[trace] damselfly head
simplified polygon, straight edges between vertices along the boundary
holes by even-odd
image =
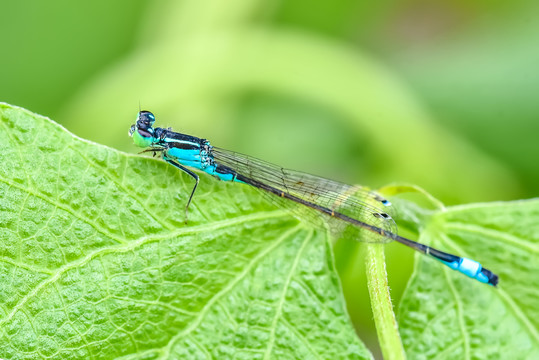
[[[151,112],[147,111],[139,111],[137,116],[136,123],[130,127],[129,131],[129,135],[133,138],[134,143],[138,146],[143,147],[147,147],[152,145],[154,141],[154,130],[152,126],[155,121],[155,116]]]

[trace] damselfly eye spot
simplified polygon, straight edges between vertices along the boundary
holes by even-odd
[[[391,218],[389,214],[385,213],[373,213],[373,217],[374,216],[378,218],[386,219],[390,219]]]
[[[377,194],[374,195],[375,200],[380,202],[385,206],[390,206],[392,205],[391,202]]]

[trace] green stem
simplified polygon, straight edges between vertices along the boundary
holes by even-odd
[[[385,267],[385,259],[383,246],[376,244],[366,244],[367,252],[366,261],[368,290],[370,295],[371,305],[380,346],[384,360],[402,359],[406,358],[398,330],[398,328],[393,310],[387,279],[387,275]]]

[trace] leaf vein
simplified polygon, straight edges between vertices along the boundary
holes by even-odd
[[[505,233],[499,230],[485,228],[477,225],[458,222],[448,222],[445,227],[448,229],[467,231],[471,233],[481,234],[501,241],[524,250],[533,252],[535,253],[539,253],[539,246],[533,246],[527,241],[511,234]],[[453,242],[450,238],[448,242]]]
[[[95,258],[102,255],[115,252],[126,252],[131,251],[139,246],[155,241],[159,241],[165,238],[174,237],[186,234],[197,233],[229,226],[235,223],[242,223],[248,221],[255,221],[275,217],[283,216],[284,211],[272,211],[274,212],[257,213],[256,216],[250,215],[213,223],[209,225],[205,225],[181,229],[166,235],[142,237],[138,240],[100,249],[90,253],[85,257],[59,268],[57,272],[51,277],[46,279],[40,283],[30,292],[26,295],[15,305],[10,313],[0,320],[0,328],[7,322],[10,321],[15,314],[20,309],[42,289],[47,285],[55,282],[65,273],[70,270],[84,265]]]
[[[275,241],[265,250],[252,259],[242,272],[225,287],[213,296],[200,311],[198,317],[193,320],[192,324],[183,331],[172,337],[167,345],[162,351],[160,358],[166,359],[170,354],[170,349],[177,340],[191,333],[202,321],[205,316],[216,302],[234,288],[255,266],[262,259],[272,251],[278,247],[294,232],[301,226],[297,225],[283,234],[280,238]]]
[[[464,359],[470,359],[470,349],[469,338],[468,333],[465,326],[463,316],[464,316],[463,311],[463,306],[453,282],[449,274],[449,269],[444,267],[443,271],[449,287],[451,293],[455,301],[458,323],[462,336],[463,343],[464,349]]]
[[[75,217],[91,226],[95,231],[120,243],[125,244],[125,242],[123,239],[112,234],[104,231],[98,225],[86,218],[82,216],[69,207],[62,204],[56,202],[46,196],[42,194],[23,187],[11,182],[4,178],[0,178],[0,181],[8,185],[16,188],[31,195],[38,198],[67,212]]]
[[[70,148],[79,154],[88,164],[96,169],[101,170],[106,177],[114,183],[126,194],[132,199],[138,203],[146,212],[150,216],[158,223],[165,228],[172,230],[174,226],[167,222],[164,222],[159,218],[153,215],[153,212],[147,207],[146,203],[137,197],[134,192],[130,191],[120,182],[108,172],[105,168],[97,166],[94,162],[77,149],[70,146]],[[127,167],[127,161],[124,161],[125,167]],[[127,173],[124,170],[123,174]]]
[[[307,243],[311,240],[313,236],[313,232],[311,230],[308,236],[305,237],[300,248],[297,253],[288,275],[282,289],[281,295],[278,302],[273,321],[272,322],[270,336],[265,354],[264,359],[269,359],[273,346],[275,342],[275,331],[277,326],[277,322],[281,316],[285,298],[293,276],[296,270],[297,266],[305,248]]]

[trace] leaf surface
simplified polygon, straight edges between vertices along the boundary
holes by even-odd
[[[267,203],[257,192],[247,186],[219,182],[204,175],[190,210],[188,226],[183,222],[186,197],[193,185],[191,179],[159,160],[126,154],[77,138],[50,120],[5,104],[0,104],[0,328],[0,358],[19,359],[101,359],[232,358],[237,359],[278,358],[361,359],[372,357],[357,337],[347,315],[327,233],[307,228],[284,212]]]
[[[489,203],[450,207],[433,213],[420,232],[419,241],[478,261],[501,277],[498,288],[490,287],[469,279],[423,256],[418,256],[414,273],[400,305],[399,318],[400,331],[408,357],[414,359],[539,359],[539,221],[539,199],[521,201]]]

